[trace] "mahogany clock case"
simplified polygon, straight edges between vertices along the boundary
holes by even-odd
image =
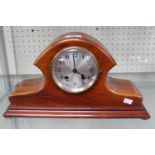
[[[8,108],[4,114],[5,117],[47,117],[84,118],[141,118],[146,119],[150,117],[149,113],[147,111],[144,107],[142,103],[143,99],[142,95],[138,89],[131,81],[127,80],[117,79],[107,76],[110,69],[117,64],[105,47],[98,41],[92,37],[86,34],[78,32],[71,32],[63,35],[59,37],[42,52],[35,61],[34,64],[36,66],[42,71],[44,77],[25,80],[19,83],[9,96],[10,104]],[[52,61],[54,57],[57,53],[63,49],[69,47],[80,47],[88,50],[92,52],[98,62],[100,72],[97,80],[95,84],[88,90],[84,92],[77,94],[72,94],[61,90],[55,83],[52,78],[50,71]],[[133,101],[129,104],[124,102],[124,100],[128,100]]]

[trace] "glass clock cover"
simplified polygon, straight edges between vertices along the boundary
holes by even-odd
[[[53,59],[52,63],[51,72],[53,79],[58,86],[63,90],[67,92],[74,93],[79,93],[84,91],[90,88],[96,82],[98,75],[98,63],[96,59],[92,54],[91,52],[85,49],[78,47],[68,47],[70,48],[66,48],[57,53]]]

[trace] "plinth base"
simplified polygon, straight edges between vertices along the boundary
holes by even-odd
[[[90,111],[82,110],[59,110],[41,109],[37,109],[37,107],[33,107],[32,109],[24,109],[24,107],[19,109],[13,109],[12,105],[11,107],[10,105],[7,110],[4,114],[5,117],[34,117],[51,118],[139,118],[146,119],[150,118],[150,116],[148,112],[147,112],[145,108],[142,110],[126,110],[128,111],[122,110],[106,110],[102,111],[98,110],[88,110]]]

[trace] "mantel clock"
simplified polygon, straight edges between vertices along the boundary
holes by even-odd
[[[142,103],[142,95],[135,85],[129,80],[118,79],[108,76],[108,73],[111,68],[117,64],[105,47],[98,41],[94,38],[84,33],[72,32],[63,35],[59,37],[40,54],[34,63],[43,73],[43,77],[25,80],[18,84],[9,96],[10,104],[4,115],[6,117],[54,117],[77,118],[141,118],[145,119],[150,117],[149,114],[144,107]]]

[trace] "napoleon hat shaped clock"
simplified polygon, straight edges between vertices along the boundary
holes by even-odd
[[[98,41],[94,38],[84,33],[76,32],[70,32],[59,37],[40,54],[34,63],[43,73],[43,77],[39,78],[25,80],[18,84],[9,96],[10,104],[4,115],[6,117],[63,117],[70,118],[68,117],[103,118],[141,118],[145,119],[150,117],[149,114],[144,107],[142,103],[143,98],[141,94],[134,84],[131,81],[113,78],[108,76],[108,73],[111,68],[117,64],[105,47]]]

